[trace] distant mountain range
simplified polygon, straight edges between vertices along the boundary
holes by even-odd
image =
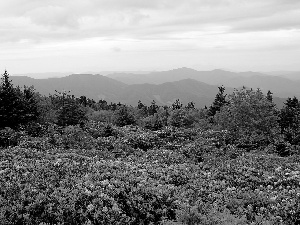
[[[282,98],[291,97],[295,96],[300,97],[300,81],[291,80],[282,76],[273,76],[260,73],[256,72],[230,72],[222,70],[203,71],[199,71],[187,68],[181,68],[173,70],[160,72],[154,72],[147,74],[116,73],[108,75],[109,77],[127,84],[141,84],[145,83],[156,84],[161,84],[165,82],[171,82],[178,81],[184,79],[192,79],[212,85],[223,85],[227,87],[238,88],[243,86],[250,87],[255,88],[253,89],[259,88],[266,92],[270,89],[274,94],[274,95]]]
[[[37,79],[21,76],[10,76],[14,85],[25,86],[23,85],[29,86],[33,85],[36,90],[43,95],[55,94],[55,90],[60,91],[65,90],[76,96],[80,96],[84,95],[97,101],[103,99],[110,103],[111,102],[119,102],[130,105],[136,106],[139,100],[148,105],[154,100],[156,101],[158,105],[171,105],[176,99],[180,99],[184,105],[193,100],[197,107],[209,106],[212,102],[218,91],[217,86],[206,84],[205,83],[190,79],[186,79],[173,82],[167,82],[159,85],[151,84],[146,84],[128,85],[105,76],[99,75],[76,74],[61,78]],[[234,89],[230,88],[226,90],[229,94]]]
[[[198,71],[187,68],[182,68],[173,70],[160,72],[152,72],[143,74],[123,73],[114,73],[106,76],[86,74],[75,74],[60,78],[36,79],[24,76],[11,76],[14,85],[24,86],[23,85],[29,86],[33,85],[38,92],[44,95],[54,94],[55,90],[60,91],[64,90],[71,91],[71,94],[78,96],[84,95],[97,101],[104,98],[107,102],[120,102],[126,104],[136,106],[139,100],[148,105],[154,100],[160,105],[171,105],[176,99],[180,99],[184,105],[193,100],[197,107],[202,107],[211,105],[218,91],[218,86],[225,85],[227,93],[232,93],[235,88],[239,88],[243,86],[251,87],[255,89],[259,87],[265,92],[270,89],[274,94],[274,101],[280,109],[287,97],[300,96],[300,92],[299,88],[300,81],[293,81],[282,77],[265,75],[260,73],[250,72],[236,73],[222,70],[204,71]]]
[[[67,76],[74,73],[70,72],[45,72],[43,73],[28,73],[18,74],[14,74],[14,76],[27,76],[33,78],[39,79],[56,78]]]
[[[291,80],[295,80],[300,81],[300,71],[275,71],[273,72],[267,72],[264,74],[270,75],[283,77]]]
[[[179,68],[181,69],[176,69],[168,71],[157,72],[153,72],[146,74],[119,73],[113,73],[106,76],[127,84],[141,84],[145,83],[154,84],[161,84],[167,82],[172,82],[181,80],[186,79],[192,79],[209,84],[214,85],[221,85],[227,80],[235,77],[237,73],[220,70],[206,71],[198,71],[193,69],[187,68]]]

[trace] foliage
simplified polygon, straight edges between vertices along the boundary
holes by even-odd
[[[144,130],[136,126],[110,127],[112,136],[104,137],[102,131],[107,124],[92,122],[82,129],[78,126],[60,127],[49,127],[44,137],[24,137],[18,146],[0,150],[0,199],[0,219],[3,224],[47,224],[206,224],[297,224],[300,220],[300,182],[299,156],[282,157],[260,153],[241,153],[233,146],[217,144],[226,140],[227,131],[204,131],[197,129],[181,129],[173,127],[167,127],[157,131]],[[122,148],[124,152],[131,150],[129,155],[111,155],[108,149],[112,152]],[[52,132],[58,142],[54,143],[49,140]],[[232,157],[233,152],[239,153]],[[59,140],[63,143],[59,147]],[[97,147],[101,140],[102,145]]]
[[[67,126],[80,124],[83,125],[87,119],[86,112],[86,110],[76,101],[75,97],[68,94],[66,94],[68,93],[64,91],[62,92],[56,92],[59,93],[51,97],[53,103],[58,109],[56,113],[57,115],[57,124],[61,126]]]
[[[35,95],[33,88],[29,87],[24,87],[22,91],[19,87],[14,87],[9,79],[9,75],[6,70],[1,79],[2,81],[0,87],[0,128],[10,127],[14,129],[18,128],[20,126],[32,121],[36,121],[39,114],[36,100]]]
[[[1,93],[10,94],[11,106],[23,112],[38,111],[38,117],[28,117],[18,120],[18,131],[8,127],[0,128],[0,224],[182,224],[300,224],[300,148],[297,141],[299,125],[298,111],[299,103],[297,99],[288,99],[286,106],[279,114],[274,105],[271,91],[265,97],[260,90],[255,91],[245,89],[237,90],[227,98],[221,86],[211,109],[195,109],[192,102],[184,108],[178,99],[172,106],[158,107],[154,100],[149,108],[140,102],[136,108],[114,103],[109,104],[103,99],[97,103],[83,96],[77,98],[64,92],[48,97],[44,97],[34,93],[32,89],[13,88],[6,73],[2,86]],[[207,117],[208,113],[214,113],[214,123]],[[31,107],[17,108],[25,102]]]
[[[299,144],[300,140],[300,104],[297,98],[295,97],[293,98],[289,98],[286,100],[284,108],[281,111],[279,115],[279,122],[281,130],[281,133],[284,134],[284,137],[286,141],[292,144]]]
[[[221,110],[222,106],[224,106],[228,103],[226,99],[226,95],[227,96],[224,92],[225,92],[225,87],[221,86],[219,87],[218,88],[219,92],[217,94],[214,101],[211,106],[210,106],[208,110],[208,114],[209,116],[213,116],[218,112]]]
[[[151,104],[148,109],[148,113],[149,115],[153,115],[158,112],[159,106],[157,106],[155,101],[154,99],[151,103]]]
[[[137,107],[137,118],[143,118],[148,116],[148,107],[145,105],[140,101],[139,100]]]
[[[177,127],[189,127],[194,123],[195,119],[188,109],[180,108],[181,109],[176,109],[172,110],[168,119],[168,124]]]
[[[90,112],[87,116],[89,121],[102,122],[111,122],[112,120],[112,118],[113,112],[109,110],[100,110],[98,111],[94,111]]]
[[[242,89],[233,91],[235,92],[228,96],[228,105],[222,107],[220,112],[215,115],[215,121],[223,130],[226,129],[231,135],[232,142],[242,145],[264,145],[274,141],[271,139],[276,139],[276,132],[278,132],[277,111],[273,103],[269,101],[259,89],[255,91],[251,89],[242,88]]]
[[[153,114],[155,115],[149,116],[143,119],[143,123],[145,128],[152,130],[158,130],[162,128],[163,126],[163,121],[159,114],[157,113]]]
[[[183,105],[180,101],[180,99],[176,99],[175,102],[172,103],[172,108],[173,110],[180,109],[184,106]]]
[[[132,112],[125,106],[122,106],[114,112],[112,118],[113,123],[117,125],[118,126],[124,126],[134,124],[136,123],[136,121]]]
[[[35,94],[37,101],[38,110],[39,116],[37,120],[38,123],[42,124],[53,123],[57,123],[57,114],[56,116],[57,108],[53,103],[51,98],[49,97],[43,96],[38,93],[35,93]]]
[[[7,127],[3,129],[0,129],[0,146],[3,147],[15,146],[19,144],[18,143],[23,135],[24,135],[23,132],[19,131],[16,131],[8,127]]]

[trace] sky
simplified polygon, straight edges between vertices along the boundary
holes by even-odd
[[[141,70],[145,71],[164,70],[187,67],[199,70],[225,69],[233,71],[274,71],[279,70],[300,71],[300,0],[0,0],[0,71],[7,69],[10,74],[27,73],[58,72],[66,72],[70,71],[77,73],[88,71],[132,71]]]

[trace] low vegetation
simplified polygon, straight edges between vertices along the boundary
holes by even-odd
[[[279,110],[273,105],[271,92],[265,95],[261,91],[242,88],[229,95],[224,95],[224,88],[220,87],[215,100],[209,108],[196,109],[192,102],[183,107],[179,99],[170,106],[160,107],[153,101],[149,107],[139,101],[136,107],[112,103],[108,104],[105,100],[95,101],[82,96],[78,98],[66,92],[59,92],[52,96],[41,96],[31,88],[14,87],[5,71],[0,88],[0,114],[1,118],[0,131],[0,224],[164,224],[169,225],[192,224],[300,224],[300,141],[299,122],[300,104],[296,98],[288,99],[283,109]]]

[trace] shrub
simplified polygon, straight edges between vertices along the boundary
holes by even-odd
[[[74,102],[70,102],[65,104],[57,111],[57,124],[60,126],[66,126],[75,125],[79,124],[82,125],[87,121],[86,112],[84,108],[80,105],[79,105]]]
[[[118,109],[113,113],[112,120],[115,125],[119,126],[123,127],[121,126],[131,125],[136,123],[136,121],[132,112],[131,113],[127,106],[120,106],[119,109]]]
[[[190,112],[190,110],[185,109],[181,108],[183,109],[176,109],[172,110],[168,119],[168,124],[172,126],[179,127],[191,127],[191,126],[194,122],[195,118],[193,116]]]
[[[105,137],[114,136],[116,131],[112,124],[108,123],[97,122],[93,121],[90,121],[86,123],[83,129],[87,132],[94,138]]]
[[[62,136],[62,143],[65,149],[66,148],[76,148],[91,149],[95,147],[96,140],[91,137],[93,136],[90,135],[81,128],[78,126],[68,126],[64,128],[61,138]]]
[[[112,118],[113,112],[108,110],[98,110],[100,111],[95,111],[91,112],[88,116],[88,120],[91,120],[96,122],[100,122],[107,123],[112,121]]]
[[[0,129],[0,146],[5,147],[12,146],[17,146],[22,136],[24,136],[24,133],[19,131],[16,131],[8,127],[7,127],[3,129]]]
[[[157,130],[161,129],[163,127],[163,123],[161,118],[160,117],[158,113],[156,113],[152,116],[149,116],[143,119],[143,123],[145,128],[147,129],[154,130],[154,131]]]
[[[50,124],[43,124],[43,125],[39,123],[33,122],[29,123],[24,127],[24,129],[27,134],[28,135],[34,137],[41,137],[45,135],[47,131],[47,126]]]
[[[236,143],[246,141],[246,145],[266,144],[275,139],[274,136],[279,129],[278,122],[277,111],[274,104],[267,99],[259,89],[255,91],[244,88],[240,90],[235,90],[234,93],[228,96],[228,105],[223,106],[219,112],[217,112],[214,118],[215,123],[222,129],[227,130],[231,136],[231,142]]]

